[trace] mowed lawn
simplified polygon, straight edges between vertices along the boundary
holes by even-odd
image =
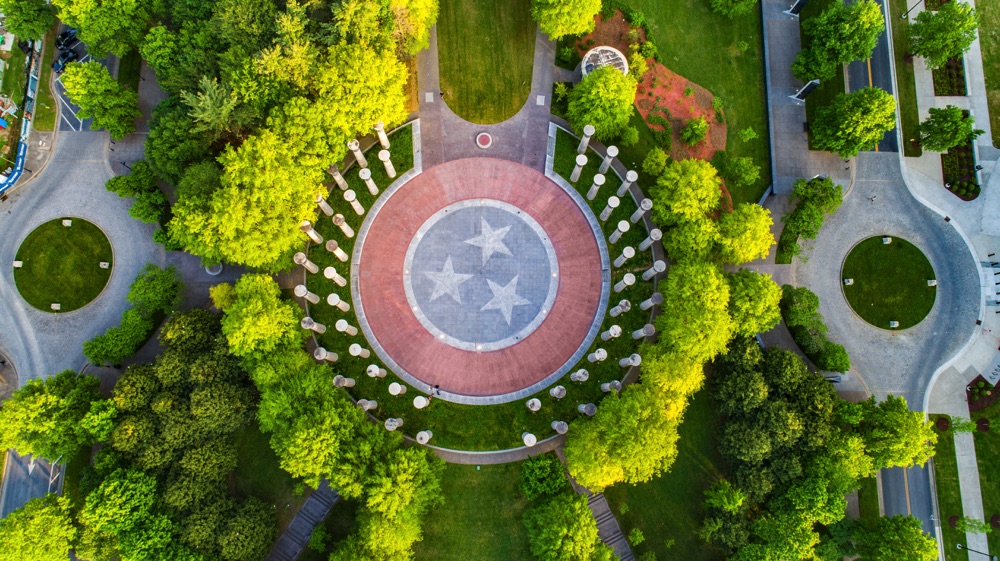
[[[853,310],[866,321],[877,327],[888,329],[890,321],[899,321],[899,329],[908,328],[920,322],[932,308],[936,294],[936,287],[927,287],[927,280],[936,278],[930,262],[916,246],[900,238],[892,238],[891,244],[884,244],[880,235],[861,242],[850,251],[843,265],[842,277],[854,279],[853,285],[843,287],[845,295]]]
[[[953,431],[939,432],[935,426],[934,430],[938,435],[933,461],[939,511],[941,516],[942,540],[947,561],[957,561],[968,558],[966,554],[959,552],[956,547],[957,543],[965,544],[965,535],[952,528],[947,519],[955,516],[961,518],[963,513],[958,475]],[[930,415],[931,422],[944,415]]]
[[[993,146],[1000,146],[1000,0],[979,0],[976,4],[980,24],[979,31],[988,102]]]
[[[993,515],[1000,514],[1000,479],[996,475],[996,467],[1000,461],[1000,405],[996,403],[983,410],[972,414],[973,421],[984,417],[990,421],[990,430],[985,432],[978,431],[974,432],[974,438],[985,518],[988,523]],[[994,529],[988,536],[991,554],[1000,554],[1000,531]]]
[[[748,189],[730,189],[734,202],[757,202],[771,179],[761,26],[759,6],[750,14],[732,19],[712,12],[708,0],[626,0],[626,4],[644,13],[649,36],[659,50],[662,62],[673,71],[706,88],[724,103],[727,126],[727,152],[732,156],[750,156],[761,168],[761,180]],[[738,133],[749,127],[757,133],[757,139],[744,143]],[[740,42],[748,44],[746,52],[740,52]]]
[[[444,94],[444,100],[457,115],[471,122],[485,124],[497,123],[512,117],[525,103],[530,92],[536,25],[530,15],[530,0],[441,0],[437,26],[441,88]]]
[[[507,561],[532,559],[527,533],[522,522],[522,514],[529,503],[519,488],[521,463],[510,464],[483,466],[448,464],[442,478],[442,497],[445,503],[438,506],[425,517],[423,528],[423,540],[414,547],[416,561]]]
[[[821,108],[830,105],[837,96],[845,92],[845,82],[844,73],[841,67],[833,79],[822,81],[818,88],[805,100],[807,122],[811,124],[816,118]],[[833,0],[820,0],[808,3],[801,11],[800,20],[802,24],[811,19],[820,16],[824,10],[833,4]],[[808,47],[811,42],[806,34],[800,30],[800,37],[803,48]]]
[[[907,0],[889,0],[894,55],[897,86],[896,96],[899,107],[905,156],[912,157],[918,157],[923,153],[919,144],[910,142],[909,139],[916,138],[919,119],[915,87],[914,60],[906,61],[906,55],[909,50],[909,27],[911,19],[902,20],[901,16],[913,5]]]
[[[111,274],[112,268],[100,269],[100,262],[113,263],[111,244],[102,231],[96,226],[82,219],[73,218],[71,227],[62,226],[62,219],[57,219],[44,223],[29,234],[18,249],[15,259],[23,262],[23,267],[13,269],[16,287],[27,302],[38,309],[49,311],[51,303],[60,303],[62,313],[78,309],[94,299],[103,290]]]
[[[702,506],[704,490],[723,476],[721,459],[716,438],[719,424],[708,389],[703,389],[697,393],[689,404],[679,431],[680,437],[677,459],[668,473],[649,482],[631,486],[620,483],[604,492],[626,535],[634,528],[641,529],[646,541],[634,549],[637,555],[653,550],[658,560],[701,561],[722,561],[725,557],[723,553],[702,541],[697,535],[705,514]],[[668,549],[668,541],[674,544]]]

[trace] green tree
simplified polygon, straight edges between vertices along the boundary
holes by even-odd
[[[662,243],[668,256],[675,262],[697,262],[709,260],[716,247],[719,236],[717,222],[707,217],[703,217],[682,222],[666,230],[663,234]]]
[[[808,39],[808,47],[799,52],[792,66],[792,70],[796,77],[804,82],[814,79],[825,80],[833,78],[843,65],[855,60],[861,60],[869,58],[885,26],[882,12],[880,6],[872,0],[864,0],[846,5],[841,2],[833,2],[817,17],[806,20],[803,24],[803,30]]]
[[[141,44],[151,20],[150,4],[143,2],[137,2],[118,0],[54,0],[53,5],[57,8],[60,19],[70,25],[80,29],[80,39],[87,44],[89,53],[102,59],[109,51],[119,56],[123,56]]]
[[[680,263],[672,266],[663,291],[665,297],[661,309],[662,313],[655,320],[657,329],[665,346],[697,362],[706,362],[724,350],[730,339],[735,328],[728,312],[730,290],[722,274],[716,266],[706,263]]]
[[[567,113],[567,119],[575,131],[581,132],[587,124],[595,127],[594,137],[603,142],[620,136],[629,126],[629,122],[632,115],[637,83],[635,79],[624,74],[612,66],[603,66],[591,72],[570,91]]]
[[[226,561],[256,561],[264,558],[273,544],[275,533],[277,516],[275,506],[267,504],[251,496],[233,513],[219,538],[221,558]]]
[[[779,303],[782,295],[782,290],[768,275],[741,268],[738,272],[727,275],[727,282],[730,292],[729,313],[732,318],[735,332],[746,337],[765,332],[777,325],[781,318]]]
[[[931,561],[938,558],[938,548],[936,540],[931,536],[923,532],[921,521],[913,516],[896,515],[891,517],[881,517],[857,522],[852,534],[855,544],[855,551],[861,561]]]
[[[760,174],[760,167],[755,164],[752,158],[743,156],[741,157],[729,158],[724,175],[728,181],[732,181],[733,185],[737,187],[746,187],[754,184],[759,180]]]
[[[669,156],[661,147],[653,147],[648,153],[643,161],[642,166],[643,171],[647,174],[655,177],[660,175],[665,169],[669,162]]]
[[[757,0],[711,0],[711,6],[714,12],[727,16],[732,19],[744,15],[751,13],[758,4]]]
[[[21,454],[29,454],[51,460],[74,453],[81,447],[92,442],[92,435],[80,424],[90,411],[92,402],[100,400],[99,381],[92,376],[78,374],[70,369],[44,379],[33,379],[16,390],[0,410],[0,446],[17,450]]]
[[[55,24],[56,19],[51,6],[43,0],[0,0],[0,11],[5,17],[3,23],[6,29],[18,37],[25,39],[40,39]]]
[[[180,278],[177,269],[172,265],[163,269],[149,262],[142,270],[131,285],[126,299],[145,317],[150,318],[169,314],[175,311],[180,305],[183,297],[184,283]]]
[[[968,418],[956,416],[949,416],[950,426],[951,430],[957,433],[972,433],[976,431],[978,426],[975,422]]]
[[[981,135],[985,131],[974,128],[974,118],[965,111],[953,105],[949,105],[945,108],[930,108],[928,118],[921,122],[918,128],[918,139],[922,147],[937,152],[945,152],[951,148],[967,143]]]
[[[533,500],[541,496],[554,495],[569,488],[562,463],[552,454],[535,456],[524,461],[521,466],[520,487],[522,491],[529,500]]]
[[[682,129],[680,135],[682,141],[689,146],[696,145],[704,140],[708,130],[709,125],[704,117],[698,117],[688,121]]]
[[[695,159],[685,159],[670,163],[654,185],[649,190],[649,196],[654,200],[653,217],[657,223],[667,225],[704,218],[719,207],[721,203],[721,181],[714,167],[707,161]]]
[[[814,144],[818,149],[836,152],[843,157],[854,157],[860,150],[872,148],[890,130],[895,127],[895,101],[892,95],[879,88],[867,87],[848,94],[839,94],[829,106],[821,107],[811,128]]]
[[[437,21],[439,5],[437,0],[390,0],[389,7],[393,14],[394,24],[393,34],[401,52],[407,55],[414,55],[429,46],[429,30]]]
[[[734,514],[740,511],[747,499],[746,495],[727,480],[723,479],[714,483],[710,488],[705,491],[705,505],[711,508],[715,508]]]
[[[83,347],[84,354],[91,363],[98,365],[110,364],[119,365],[125,359],[133,355],[145,341],[149,333],[155,327],[151,319],[147,318],[138,309],[132,308],[125,311],[118,326],[110,328],[103,334],[84,342]]]
[[[589,561],[594,558],[597,550],[605,548],[597,534],[597,526],[587,504],[585,497],[566,493],[546,501],[525,513],[524,521],[531,543],[532,554],[541,561]]]
[[[120,140],[135,130],[134,120],[142,114],[137,107],[137,93],[123,87],[111,76],[106,68],[99,62],[93,60],[83,63],[72,63],[68,65],[61,79],[70,100],[81,108],[77,115],[81,118],[93,118],[94,127],[108,130],[113,140]]]
[[[300,340],[298,332],[299,312],[294,303],[280,300],[280,287],[275,281],[266,275],[244,275],[236,282],[233,303],[224,309],[224,317],[222,321],[222,332],[226,336],[231,353],[240,357],[250,357],[268,353],[281,347],[294,345]]]
[[[188,114],[188,107],[174,100],[173,96],[157,106],[153,111],[150,127],[150,132],[145,143],[145,154],[151,168],[161,179],[176,186],[188,169],[198,162],[209,158],[210,141],[205,134],[191,134],[196,124]]]
[[[956,522],[955,529],[962,533],[967,533],[988,534],[992,532],[992,528],[991,525],[983,520],[966,516],[964,516]]]
[[[942,68],[949,59],[961,57],[970,47],[976,36],[976,32],[979,25],[977,12],[972,5],[960,2],[948,2],[939,6],[937,11],[926,10],[920,13],[910,27],[910,50],[912,54],[925,58],[927,66],[932,69]]]
[[[905,398],[889,395],[883,402],[876,402],[874,397],[862,403],[863,419],[857,430],[865,443],[868,453],[872,458],[877,469],[923,465],[934,453],[934,447],[937,437],[930,421],[926,421],[922,412],[909,410]]]
[[[772,221],[769,210],[756,204],[746,203],[739,203],[732,212],[723,212],[718,221],[718,249],[719,259],[724,263],[734,265],[745,263],[766,257],[774,243],[774,238],[771,232]]]
[[[190,115],[195,123],[194,133],[204,133],[213,141],[225,135],[239,132],[249,124],[249,113],[240,110],[239,100],[228,85],[219,83],[216,79],[203,76],[199,82],[199,91],[195,93],[183,90],[180,95],[182,100],[190,109]]]
[[[29,559],[36,561],[65,561],[77,537],[77,531],[72,522],[69,499],[50,493],[43,497],[31,499],[23,506],[13,511],[0,521],[0,542],[3,546],[0,550],[0,561],[21,561]]]
[[[601,9],[601,0],[533,0],[531,9],[533,18],[538,22],[542,31],[548,35],[551,40],[557,40],[565,36],[580,35],[587,34],[595,28],[595,18]]]

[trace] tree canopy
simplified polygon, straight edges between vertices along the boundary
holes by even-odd
[[[926,10],[920,13],[910,26],[910,49],[913,54],[924,58],[928,67],[933,69],[942,68],[949,59],[961,57],[970,47],[976,36],[976,32],[979,25],[977,12],[972,5],[961,2],[947,2],[940,5],[936,11]]]
[[[608,549],[598,537],[597,526],[584,496],[568,493],[564,493],[529,510],[523,519],[531,541],[531,552],[540,561],[594,561],[608,558],[607,553],[598,551]]]
[[[570,91],[567,113],[567,119],[577,132],[582,132],[586,125],[592,125],[595,129],[594,138],[603,142],[621,136],[629,126],[629,122],[634,109],[633,105],[638,82],[632,77],[624,74],[612,66],[603,66],[592,71]]]
[[[949,105],[944,108],[929,107],[929,117],[920,123],[918,130],[918,138],[922,147],[937,152],[944,152],[954,147],[967,143],[981,135],[985,131],[974,128],[974,118],[965,111],[953,105]]]
[[[0,11],[4,16],[3,26],[17,37],[27,39],[40,39],[57,21],[51,5],[43,0],[0,0]]]
[[[80,107],[78,115],[81,119],[93,118],[94,127],[108,130],[112,139],[118,140],[135,131],[135,119],[142,114],[137,107],[138,98],[136,93],[123,87],[119,83],[99,61],[92,60],[82,63],[72,63],[67,66],[61,80],[72,102]]]
[[[770,215],[770,211],[757,204],[745,203],[740,203],[730,212],[721,214],[718,221],[719,240],[718,247],[719,257],[722,262],[727,264],[736,265],[745,263],[766,257],[775,241],[771,231],[773,222]]]
[[[833,78],[843,65],[855,60],[862,60],[870,57],[878,38],[884,30],[885,24],[880,6],[872,0],[863,0],[849,4],[838,1],[831,3],[819,16],[803,21],[803,30],[808,40],[808,44],[797,56],[792,66],[793,74],[804,83],[815,78],[823,81]]]
[[[595,26],[595,18],[601,9],[601,0],[532,0],[532,16],[539,24],[542,31],[548,35],[551,40],[557,40],[565,36],[574,35],[583,35],[593,30]]]
[[[848,94],[839,94],[830,105],[820,109],[817,116],[810,129],[813,135],[814,144],[818,149],[836,152],[843,157],[854,157],[860,150],[870,149],[884,137],[885,133],[895,127],[895,98],[881,88],[867,87]]]
[[[145,2],[133,2],[117,0],[54,0],[53,5],[57,8],[59,17],[64,22],[79,29],[79,35],[91,54],[97,57],[104,57],[109,51],[121,57],[140,45],[147,30],[152,16],[150,4]]]
[[[21,561],[29,559],[36,561],[65,561],[77,537],[77,529],[73,526],[70,511],[70,501],[66,498],[51,493],[42,497],[31,499],[23,506],[15,510],[0,521],[0,561]]]
[[[670,225],[683,221],[690,221],[705,217],[721,205],[721,181],[716,170],[709,162],[693,158],[672,161],[657,180],[655,185],[650,187],[649,195],[655,203],[652,211],[653,217],[658,224]]]

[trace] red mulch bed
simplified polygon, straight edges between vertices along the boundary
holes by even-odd
[[[990,521],[990,525],[995,529],[1000,529],[1000,515],[996,514],[995,514],[991,516]]]
[[[981,418],[977,420],[977,430],[984,432],[988,432],[990,429],[990,424],[989,419],[985,418]]]
[[[949,517],[948,519],[948,523],[951,528],[955,528],[959,520],[958,516],[952,515],[954,516]]]
[[[1000,399],[1000,391],[994,388],[981,376],[977,376],[973,381],[968,384],[967,389],[967,401],[969,406],[970,412],[980,411],[988,407]],[[977,387],[980,382],[985,382],[985,387],[980,389],[979,399],[975,401],[972,389]],[[990,395],[987,395],[987,390],[990,390]]]
[[[946,416],[942,416],[937,418],[936,423],[937,430],[940,432],[947,432],[950,428],[950,419]]]

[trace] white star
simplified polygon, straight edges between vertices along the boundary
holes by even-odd
[[[529,301],[516,294],[516,288],[519,275],[515,275],[512,280],[503,287],[491,280],[487,279],[490,288],[493,293],[493,298],[479,311],[485,311],[491,309],[500,309],[508,325],[510,325],[513,307],[517,306],[531,304]]]
[[[512,226],[495,229],[490,226],[484,218],[481,218],[481,234],[464,242],[468,244],[477,246],[482,249],[482,262],[484,266],[494,253],[499,253],[510,256],[512,255],[511,250],[501,241]]]
[[[454,272],[452,258],[448,256],[441,272],[437,272],[429,271],[425,273],[435,284],[430,300],[433,301],[442,295],[447,294],[458,303],[461,304],[461,297],[458,286],[473,276],[472,274],[459,274]]]

